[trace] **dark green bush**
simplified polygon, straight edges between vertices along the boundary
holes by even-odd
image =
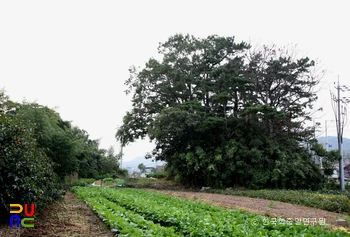
[[[333,180],[328,180],[324,183],[323,188],[323,190],[340,190],[340,184]]]
[[[103,182],[112,182],[115,180],[112,178],[105,178],[104,177]]]
[[[88,186],[88,185],[93,183],[96,180],[92,178],[82,178],[84,179],[79,179],[70,183],[69,182],[69,187],[80,186],[85,187],[83,186]]]
[[[167,177],[166,173],[162,172],[158,172],[160,173],[147,174],[146,177],[149,178],[153,178],[160,179],[165,178]]]
[[[47,158],[44,152],[38,147],[36,142],[32,135],[32,131],[31,126],[24,121],[17,117],[12,117],[0,112],[0,184],[0,209],[1,217],[8,220],[9,210],[10,203],[25,204],[35,203],[37,211],[47,204],[57,199],[62,196],[61,186],[57,177],[53,172],[53,164],[51,160]]]
[[[114,183],[114,179],[109,177],[108,178],[104,178],[103,181],[104,184],[106,185],[110,185]]]

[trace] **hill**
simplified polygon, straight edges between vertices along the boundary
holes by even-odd
[[[151,159],[147,159],[143,157],[137,157],[133,159],[132,160],[123,162],[122,167],[122,168],[126,169],[131,173],[134,171],[139,171],[138,166],[141,162],[142,163],[147,167],[155,167],[158,165],[163,165],[166,163],[162,161],[155,162],[157,161],[152,161]]]
[[[334,136],[328,136],[327,141],[328,139],[329,150],[337,150],[338,148],[338,138]],[[345,154],[349,154],[350,152],[350,139],[346,138],[343,138],[343,149]],[[317,138],[318,142],[324,146],[326,149],[326,137],[321,137]]]

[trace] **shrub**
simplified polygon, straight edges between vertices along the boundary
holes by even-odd
[[[51,160],[46,157],[44,152],[39,148],[32,134],[33,134],[31,127],[18,117],[11,117],[4,113],[0,113],[0,184],[0,213],[8,213],[0,216],[8,220],[9,211],[9,204],[14,203],[22,204],[29,203],[35,203],[37,211],[47,204],[57,199],[62,196],[61,186],[57,177],[54,173],[53,164]]]
[[[115,182],[118,184],[124,184],[127,182],[123,179],[117,179],[119,178],[115,179]]]
[[[84,181],[88,184],[90,184],[94,183],[95,179],[93,178],[85,178],[83,179],[79,179],[83,181]]]
[[[328,180],[324,183],[323,188],[323,190],[340,190],[340,184],[333,180]]]
[[[82,178],[84,179],[79,179],[70,183],[69,185],[70,187],[77,186],[81,186],[83,187],[93,183],[96,180],[92,178]]]
[[[153,178],[160,179],[168,177],[166,175],[166,173],[162,172],[158,172],[160,173],[147,174],[146,177],[149,178]]]
[[[112,178],[105,178],[104,177],[103,182],[105,185],[110,185],[114,184],[114,179]]]

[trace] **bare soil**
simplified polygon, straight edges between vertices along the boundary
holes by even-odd
[[[0,227],[0,237],[39,237],[43,236],[48,237],[95,237],[93,236],[102,237],[113,237],[114,235],[106,225],[100,220],[86,204],[78,201],[71,193],[65,194],[64,200],[54,203],[40,213],[38,218],[35,219],[35,228],[9,228],[9,226],[4,226]]]
[[[281,202],[262,199],[228,195],[199,192],[170,191],[166,190],[153,190],[161,193],[185,199],[200,201],[209,204],[231,209],[237,209],[266,216],[280,218],[290,218],[293,220],[306,218],[314,218],[318,221],[322,218],[324,218],[326,223],[332,226],[336,226],[336,220],[339,219],[344,218],[344,214],[335,213],[313,208],[292,204]]]

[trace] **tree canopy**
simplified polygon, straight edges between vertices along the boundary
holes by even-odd
[[[11,101],[4,91],[0,90],[0,201],[0,212],[9,214],[9,203],[35,203],[38,209],[59,198],[63,193],[63,184],[66,177],[76,173],[82,178],[98,178],[125,175],[125,170],[119,169],[119,155],[115,154],[112,147],[108,151],[99,148],[99,141],[90,139],[87,132],[77,127],[72,126],[70,122],[62,119],[59,114],[52,109],[35,103],[19,103]],[[8,220],[6,214],[0,217]]]
[[[310,158],[309,152],[300,144],[311,139],[312,129],[308,129],[304,124],[310,117],[308,112],[317,98],[314,90],[320,78],[314,74],[316,63],[307,57],[299,58],[289,52],[287,47],[266,46],[252,51],[252,46],[244,42],[236,43],[234,37],[222,37],[215,35],[200,39],[189,35],[176,34],[159,46],[158,50],[162,57],[161,61],[151,58],[142,70],[137,70],[135,66],[130,69],[130,77],[125,83],[127,87],[126,94],[132,93],[132,110],[125,114],[123,124],[117,132],[116,137],[125,145],[138,139],[148,137],[155,142],[156,146],[152,153],[154,159],[167,161],[167,171],[176,178],[188,185],[232,186],[241,185],[253,188],[316,188],[323,183],[324,177],[320,170]]]

